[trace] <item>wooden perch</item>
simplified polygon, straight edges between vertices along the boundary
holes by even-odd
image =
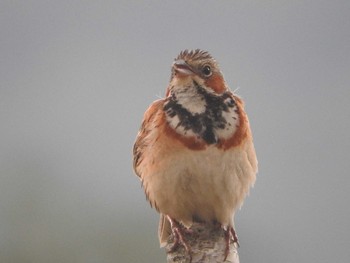
[[[174,242],[172,234],[169,238],[166,246],[167,252],[167,263],[220,263],[224,262],[235,263],[239,263],[239,258],[236,245],[231,241],[229,253],[225,262],[224,260],[226,245],[225,235],[223,229],[217,225],[198,223],[194,223],[190,229],[193,233],[185,233],[183,234],[186,241],[191,249],[192,261],[189,255],[181,244],[171,251]]]

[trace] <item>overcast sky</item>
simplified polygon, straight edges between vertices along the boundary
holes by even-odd
[[[251,124],[259,162],[259,172],[256,184],[236,218],[236,226],[241,245],[239,252],[242,263],[265,262],[347,262],[350,257],[349,171],[350,167],[350,5],[348,1],[95,1],[1,1],[0,9],[0,262],[66,263],[165,262],[165,252],[159,248],[157,236],[158,215],[147,203],[137,177],[133,174],[131,149],[144,112],[150,103],[163,95],[169,80],[171,63],[181,50],[200,48],[208,51],[218,60],[228,85],[244,99]]]

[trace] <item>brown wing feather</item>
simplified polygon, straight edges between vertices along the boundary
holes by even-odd
[[[138,133],[133,149],[133,167],[136,174],[140,177],[142,177],[140,172],[138,168],[140,163],[142,162],[145,149],[148,147],[150,142],[147,140],[147,136],[154,127],[153,123],[156,117],[159,112],[163,107],[164,101],[163,99],[155,101],[151,104],[149,108],[145,112],[141,127]]]

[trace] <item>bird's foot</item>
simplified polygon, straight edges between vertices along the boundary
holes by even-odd
[[[167,216],[168,221],[169,220],[171,227],[172,232],[174,239],[174,243],[170,249],[171,253],[172,252],[180,245],[182,245],[185,249],[190,258],[190,263],[192,260],[192,252],[190,247],[186,241],[183,234],[184,232],[188,234],[190,234],[194,232],[190,229],[185,228],[180,225],[177,221],[173,219],[169,216]]]
[[[228,228],[224,230],[225,232],[225,238],[226,242],[225,255],[224,260],[225,262],[229,254],[230,248],[230,244],[232,239],[234,245],[235,243],[238,248],[239,246],[238,238],[235,231],[233,227],[229,226]]]

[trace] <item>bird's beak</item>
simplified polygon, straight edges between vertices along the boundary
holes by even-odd
[[[173,64],[173,67],[176,73],[179,73],[177,74],[185,76],[194,74],[194,72],[192,68],[186,63],[187,62],[181,59],[177,59]]]

